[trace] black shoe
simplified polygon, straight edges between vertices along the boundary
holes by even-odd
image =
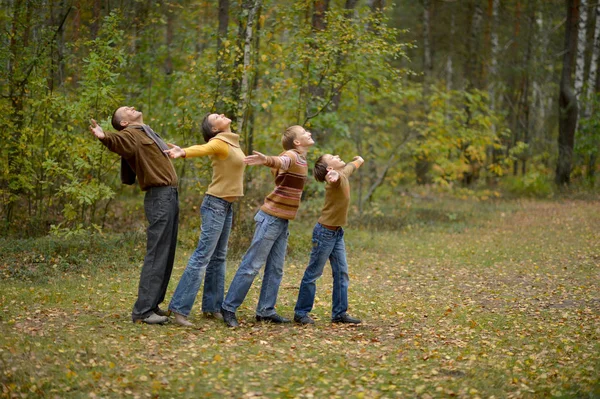
[[[275,313],[275,314],[268,316],[262,316],[256,315],[256,320],[260,322],[264,321],[279,324],[290,323],[291,321],[290,320],[279,315]]]
[[[309,324],[313,324],[315,323],[313,319],[307,315],[301,316],[295,315],[294,317],[294,321],[297,323],[305,325]]]
[[[231,312],[223,308],[221,309],[221,313],[223,316],[223,320],[227,326],[232,327],[237,327],[240,325],[239,324],[236,318],[235,312]]]
[[[346,313],[344,313],[332,319],[332,323],[340,323],[357,324],[361,323],[361,320],[350,316]]]
[[[154,311],[157,315],[162,316],[170,317],[171,313],[171,310],[164,310],[159,307],[157,307]]]

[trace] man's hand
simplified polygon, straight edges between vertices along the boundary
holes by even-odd
[[[336,182],[339,178],[339,172],[336,172],[338,171],[331,169],[333,170],[329,170],[325,177],[325,179],[328,183],[332,183]]]
[[[102,129],[97,123],[94,119],[90,119],[90,121],[91,125],[89,127],[90,131],[99,139],[104,139],[106,136]]]
[[[364,162],[364,159],[360,156],[355,156],[353,159],[353,161],[356,161],[360,163],[361,164],[365,163]]]
[[[267,161],[267,157],[263,154],[257,151],[253,151],[253,155],[247,156],[244,159],[244,163],[248,165],[264,165]]]
[[[185,150],[184,150],[177,146],[169,143],[168,145],[172,147],[168,150],[164,150],[164,154],[165,152],[169,157],[174,159],[178,158],[183,157],[185,158],[186,154]]]

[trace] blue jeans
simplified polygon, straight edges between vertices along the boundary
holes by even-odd
[[[332,318],[339,316],[346,312],[348,308],[348,288],[349,284],[348,269],[344,239],[344,231],[341,227],[337,231],[329,230],[318,223],[314,226],[312,239],[313,247],[311,254],[309,263],[305,271],[301,284],[295,309],[295,315],[301,317],[306,315],[311,312],[314,303],[316,288],[316,280],[322,275],[324,267],[328,258],[331,264],[333,279],[332,302]]]
[[[234,313],[244,300],[255,278],[264,263],[266,264],[258,303],[256,310],[257,315],[267,317],[275,314],[275,308],[279,287],[282,279],[284,263],[289,233],[288,228],[289,220],[273,216],[259,210],[254,219],[256,224],[254,236],[251,245],[245,254],[228,290],[227,295],[223,303],[223,308]]]
[[[201,232],[197,248],[190,258],[169,305],[169,309],[185,316],[189,316],[199,290],[202,278],[204,274],[204,288],[202,306],[202,312],[220,312],[224,294],[227,246],[232,223],[233,211],[233,204],[217,197],[206,194],[201,207]]]

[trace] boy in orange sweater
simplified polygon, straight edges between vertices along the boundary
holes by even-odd
[[[315,282],[322,275],[326,260],[330,260],[333,278],[332,303],[332,322],[357,324],[362,321],[347,314],[348,304],[348,287],[349,283],[343,227],[347,221],[347,214],[350,202],[350,187],[348,177],[363,164],[364,160],[359,156],[354,157],[353,161],[347,164],[336,155],[326,154],[318,159],[313,170],[313,175],[317,181],[326,183],[325,203],[320,216],[314,228],[312,237],[313,247],[308,265],[302,280],[294,313],[294,321],[301,324],[314,324],[314,320],[309,315],[314,303],[316,288]]]

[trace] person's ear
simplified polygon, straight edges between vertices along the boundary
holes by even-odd
[[[129,122],[124,120],[122,120],[121,122],[120,120],[120,125],[124,127],[128,126]]]
[[[218,132],[218,128],[214,127],[211,127],[211,130],[213,133]]]
[[[333,167],[329,166],[325,169],[328,171],[334,170],[333,169]]]

